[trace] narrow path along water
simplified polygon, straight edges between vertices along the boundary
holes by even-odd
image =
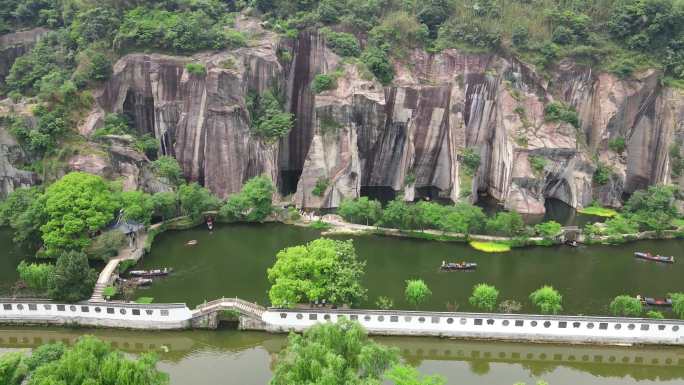
[[[404,280],[414,278],[423,278],[433,292],[431,299],[420,308],[428,310],[451,310],[454,303],[459,311],[475,310],[467,302],[473,285],[485,281],[499,288],[502,299],[513,299],[524,303],[523,312],[535,312],[527,299],[530,292],[545,284],[553,285],[564,295],[565,314],[607,314],[607,304],[617,295],[625,293],[632,295],[664,296],[669,292],[684,291],[684,267],[682,263],[666,265],[636,260],[632,255],[635,250],[646,250],[667,255],[678,255],[684,248],[684,241],[645,241],[615,246],[592,246],[573,248],[562,246],[521,248],[502,254],[489,254],[476,251],[465,244],[370,236],[351,237],[341,235],[340,239],[353,239],[360,258],[367,262],[364,283],[369,292],[369,298],[361,307],[373,307],[377,296],[389,296],[398,308],[409,308],[403,298]],[[154,297],[156,302],[187,302],[194,305],[223,296],[235,296],[266,305],[268,286],[266,271],[274,262],[276,253],[282,248],[303,243],[318,237],[318,232],[312,229],[276,224],[220,226],[211,233],[202,228],[179,232],[167,232],[157,238],[149,255],[140,262],[143,268],[172,267],[176,270],[170,277],[156,281],[151,288],[139,290],[137,294]],[[454,261],[469,261],[479,263],[476,272],[438,272],[438,266],[444,259]],[[198,239],[198,246],[185,246],[189,239]]]
[[[375,338],[378,342],[399,348],[402,356],[409,364],[416,366],[424,373],[439,373],[446,377],[448,384],[469,385],[510,385],[518,380],[532,385],[537,379],[543,379],[553,385],[649,385],[653,384],[670,385],[681,384],[684,380],[684,349],[669,348],[601,347],[533,344],[488,343],[472,341],[455,341],[432,338]],[[0,328],[0,354],[7,351],[28,350],[42,343],[54,341],[72,342],[82,334],[93,334],[125,352],[134,354],[154,350],[160,358],[159,368],[170,374],[171,385],[267,384],[272,374],[272,363],[287,341],[285,336],[262,333],[229,331],[137,332],[119,330],[43,328]]]

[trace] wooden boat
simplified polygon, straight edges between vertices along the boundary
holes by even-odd
[[[142,270],[133,270],[128,273],[134,277],[141,277],[145,278],[165,276],[171,273],[174,270],[171,268],[162,268],[164,269]]]
[[[458,263],[446,263],[444,261],[440,267],[440,270],[445,271],[460,271],[475,270],[477,267],[477,263],[464,262]]]
[[[647,306],[660,307],[671,307],[672,305],[672,300],[669,298],[659,298],[645,297],[637,296],[637,297],[642,303],[643,304]]]
[[[196,240],[191,240],[185,243],[187,244],[185,245],[189,246],[193,246],[198,244],[198,241]]]
[[[673,256],[669,256],[653,255],[651,253],[645,252],[635,252],[634,255],[637,258],[652,261],[664,263],[674,263],[675,261],[674,257]]]

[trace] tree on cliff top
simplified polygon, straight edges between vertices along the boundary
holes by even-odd
[[[276,263],[268,271],[268,278],[272,285],[269,291],[269,297],[272,304],[278,307],[288,307],[300,303],[325,300],[331,304],[354,304],[366,297],[366,289],[362,287],[360,281],[364,271],[365,262],[358,261],[352,240],[342,241],[321,238],[304,245],[289,247],[280,251],[276,257]]]

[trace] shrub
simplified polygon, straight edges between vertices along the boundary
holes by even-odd
[[[361,58],[361,60],[381,83],[385,85],[390,84],[394,77],[394,69],[390,61],[388,53],[389,48],[386,44],[381,47],[369,46],[364,52]]]
[[[474,286],[472,295],[469,299],[469,303],[477,308],[491,312],[495,309],[497,301],[499,295],[499,291],[493,286],[481,283]]]
[[[535,306],[539,307],[540,311],[544,314],[556,314],[562,310],[562,297],[553,287],[549,286],[544,286],[530,294],[530,299]]]
[[[609,182],[613,174],[613,170],[610,166],[605,164],[601,162],[598,162],[597,167],[593,175],[593,180],[596,184],[600,185],[604,185]]]
[[[572,125],[577,128],[579,128],[579,118],[577,113],[574,108],[567,105],[561,102],[552,102],[547,104],[545,108],[545,118],[547,121],[554,122],[560,121],[568,123]]]
[[[266,90],[263,94],[249,93],[246,102],[250,114],[251,122],[250,127],[253,133],[270,143],[275,141],[287,135],[294,125],[294,115],[290,113],[284,112],[283,103],[277,98],[275,90]]]
[[[331,226],[330,224],[326,222],[319,219],[310,223],[309,227],[318,230],[326,230],[330,228]]]
[[[421,304],[425,302],[432,294],[431,290],[428,287],[423,280],[419,279],[414,280],[406,280],[405,296],[408,303],[417,308]]]
[[[109,287],[105,287],[102,294],[106,299],[109,299],[113,297],[117,294],[117,290],[116,287],[112,286],[107,286]]]
[[[545,167],[547,163],[547,159],[542,156],[536,155],[531,155],[527,157],[530,164],[530,165],[535,173],[539,174],[543,172]]]
[[[203,64],[199,63],[188,63],[185,68],[190,74],[198,76],[202,76],[206,75],[206,68]]]
[[[634,297],[626,295],[619,295],[611,302],[609,308],[612,313],[617,316],[637,317],[641,315],[643,311],[643,309],[641,301]]]
[[[498,212],[495,216],[488,219],[486,223],[486,229],[488,233],[512,237],[513,236],[522,234],[525,230],[525,225],[521,215],[516,212]]]
[[[554,238],[560,234],[562,230],[562,225],[552,220],[550,221],[544,222],[535,226],[536,233],[546,239],[550,239]]]
[[[626,147],[625,138],[623,137],[616,137],[608,142],[608,145],[611,150],[619,154],[620,154],[624,151]]]
[[[329,179],[328,179],[324,177],[320,177],[317,181],[312,191],[312,194],[319,197],[323,197],[329,185]]]
[[[337,54],[344,57],[356,57],[360,55],[361,51],[359,43],[357,39],[353,34],[342,32],[335,32],[329,29],[323,29],[322,31],[326,39],[327,45]]]
[[[673,313],[679,317],[680,319],[684,319],[684,293],[670,293],[670,297],[672,301],[672,307]]]
[[[273,212],[273,207],[272,198],[275,188],[270,178],[264,175],[253,178],[247,181],[239,193],[231,195],[226,202],[220,209],[219,214],[222,218],[235,221],[262,222]]]
[[[47,290],[50,280],[54,277],[55,271],[54,265],[48,264],[36,264],[32,263],[30,264],[25,261],[21,261],[17,268],[21,280],[25,282],[28,287],[34,290],[43,291]]]
[[[527,27],[520,25],[514,27],[511,36],[511,41],[514,46],[518,48],[524,48],[527,46],[529,38],[529,31]]]
[[[378,309],[384,310],[388,310],[394,307],[394,304],[392,299],[388,297],[383,296],[379,296],[376,301],[375,304]]]
[[[154,298],[152,297],[140,297],[135,300],[135,303],[140,304],[150,304],[154,302]]]
[[[498,308],[499,312],[508,313],[514,313],[520,311],[522,308],[522,304],[519,302],[512,300],[505,300],[500,303]]]
[[[332,76],[325,74],[319,74],[314,77],[312,84],[312,89],[315,93],[319,93],[336,88],[336,79]]]
[[[94,238],[90,246],[86,249],[86,254],[92,259],[97,259],[107,261],[118,254],[119,250],[126,242],[126,237],[120,230],[111,230],[105,232]]]
[[[459,159],[465,167],[465,173],[470,176],[473,176],[479,167],[481,161],[480,158],[480,154],[472,148],[465,148],[459,152]]]
[[[646,317],[652,319],[663,319],[665,318],[662,312],[653,310],[649,310],[646,314]]]
[[[155,173],[157,176],[165,178],[172,184],[177,185],[184,180],[182,170],[178,162],[174,157],[170,156],[162,156],[152,162],[152,166]]]

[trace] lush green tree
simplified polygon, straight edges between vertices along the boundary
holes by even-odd
[[[71,172],[47,188],[40,201],[44,206],[47,220],[41,229],[46,254],[53,257],[65,250],[82,250],[90,244],[90,236],[104,227],[114,219],[114,215],[120,206],[111,186],[98,176],[81,172]]]
[[[641,301],[634,297],[627,295],[619,295],[611,302],[609,308],[612,313],[617,316],[622,316],[637,317],[641,315],[643,311],[643,309]]]
[[[562,310],[562,296],[551,286],[546,285],[530,294],[530,299],[534,305],[538,307],[543,314],[556,314]]]
[[[460,202],[449,208],[446,212],[437,222],[437,226],[440,230],[465,234],[470,234],[477,233],[483,230],[487,219],[481,208],[468,203]]]
[[[498,234],[506,236],[514,236],[522,234],[525,229],[525,225],[521,215],[516,212],[499,212],[493,217],[487,220],[486,224],[486,228],[489,233]]]
[[[357,199],[350,199],[346,198],[342,200],[338,209],[338,213],[346,220],[353,223],[361,223],[367,225],[372,225],[379,221],[382,216],[382,206],[380,202],[376,200],[372,200],[367,197],[361,197]]]
[[[240,193],[231,195],[226,202],[226,204],[221,207],[220,212],[221,217],[231,220],[238,221],[260,222],[266,219],[273,211],[272,197],[275,189],[269,177],[264,175],[255,177],[247,181],[243,187]]]
[[[272,285],[269,291],[269,297],[273,306],[286,307],[292,306],[298,303],[324,300],[328,303],[335,304],[354,304],[366,297],[366,289],[362,287],[360,281],[364,271],[365,263],[358,260],[352,240],[342,241],[321,238],[304,245],[289,247],[280,251],[276,256],[276,262],[268,271],[268,278]]]
[[[356,57],[360,55],[361,49],[357,38],[353,34],[342,32],[336,32],[324,27],[320,32],[325,36],[327,45],[337,54],[344,57]]]
[[[25,377],[28,371],[23,361],[23,354],[18,352],[11,352],[0,356],[0,383],[7,385],[20,385]]]
[[[673,311],[679,318],[684,319],[684,293],[672,293],[669,295],[672,301],[672,309]]]
[[[279,354],[270,385],[313,384],[346,385],[359,384],[379,384],[383,374],[391,365],[398,363],[398,351],[394,348],[386,347],[370,340],[366,332],[358,323],[346,320],[338,320],[337,323],[323,323],[317,324],[306,330],[302,335],[291,333],[288,339],[288,346]]]
[[[150,223],[154,210],[154,203],[150,195],[140,191],[125,191],[120,194],[121,203],[124,214],[124,218],[128,220],[132,220],[146,225]]]
[[[41,237],[40,226],[46,221],[44,208],[39,199],[43,192],[38,188],[35,187],[31,188],[20,188],[12,192],[4,201],[0,202],[0,225],[9,225],[14,232],[13,237],[14,242],[24,245],[36,247],[41,243]]]
[[[498,299],[499,292],[494,286],[483,283],[481,283],[474,286],[472,295],[469,299],[470,304],[480,309],[492,312],[496,307]]]
[[[625,212],[631,214],[633,219],[640,223],[645,228],[658,231],[662,231],[670,227],[672,220],[676,218],[679,214],[675,203],[675,197],[676,187],[660,185],[658,186],[651,186],[646,190],[635,191],[630,197],[625,205]]]
[[[562,230],[562,226],[558,223],[552,220],[535,225],[535,229],[536,233],[546,239],[552,239],[559,235]]]
[[[168,375],[160,372],[156,369],[156,356],[149,354],[143,354],[136,360],[129,359],[121,352],[112,350],[110,345],[91,336],[82,336],[73,347],[67,348],[62,343],[44,345],[34,350],[29,358],[20,353],[10,353],[0,357],[0,383],[10,385],[17,385],[23,382],[28,385],[55,385],[59,384],[82,385],[117,384],[142,385],[168,385]]]
[[[25,261],[21,261],[17,268],[21,280],[25,282],[28,287],[34,290],[43,291],[47,290],[50,282],[53,278],[55,274],[55,266],[51,264],[44,264],[28,263]]]
[[[625,216],[621,215],[618,215],[605,221],[605,235],[612,235],[633,234],[639,232],[639,224],[630,217]]]
[[[154,216],[159,217],[163,220],[167,220],[176,216],[178,212],[178,202],[177,195],[172,192],[160,192],[156,193],[151,197],[154,208]]]
[[[183,175],[182,170],[178,162],[174,157],[168,156],[162,156],[152,162],[155,173],[159,176],[167,179],[172,185],[177,185],[183,181]]]
[[[442,385],[446,384],[446,380],[442,377],[438,375],[426,376],[421,377],[420,373],[416,368],[406,365],[393,365],[385,374],[385,378],[391,381],[392,384],[399,385]]]
[[[184,184],[179,187],[178,194],[180,205],[180,210],[183,215],[187,215],[195,219],[199,218],[204,212],[218,208],[220,202],[209,190],[196,183],[192,183],[190,184]]]
[[[426,301],[433,294],[426,284],[422,279],[416,279],[414,280],[407,280],[406,283],[405,293],[405,297],[408,303],[415,307],[417,307]]]
[[[397,198],[388,203],[383,211],[380,223],[382,226],[403,229],[408,229],[413,228],[416,218],[412,216],[411,210],[408,203],[407,203],[400,197]]]
[[[48,295],[53,299],[71,302],[76,302],[90,297],[95,283],[97,279],[97,272],[89,266],[87,257],[84,253],[71,251],[61,254],[55,263],[54,274],[48,285]]]

